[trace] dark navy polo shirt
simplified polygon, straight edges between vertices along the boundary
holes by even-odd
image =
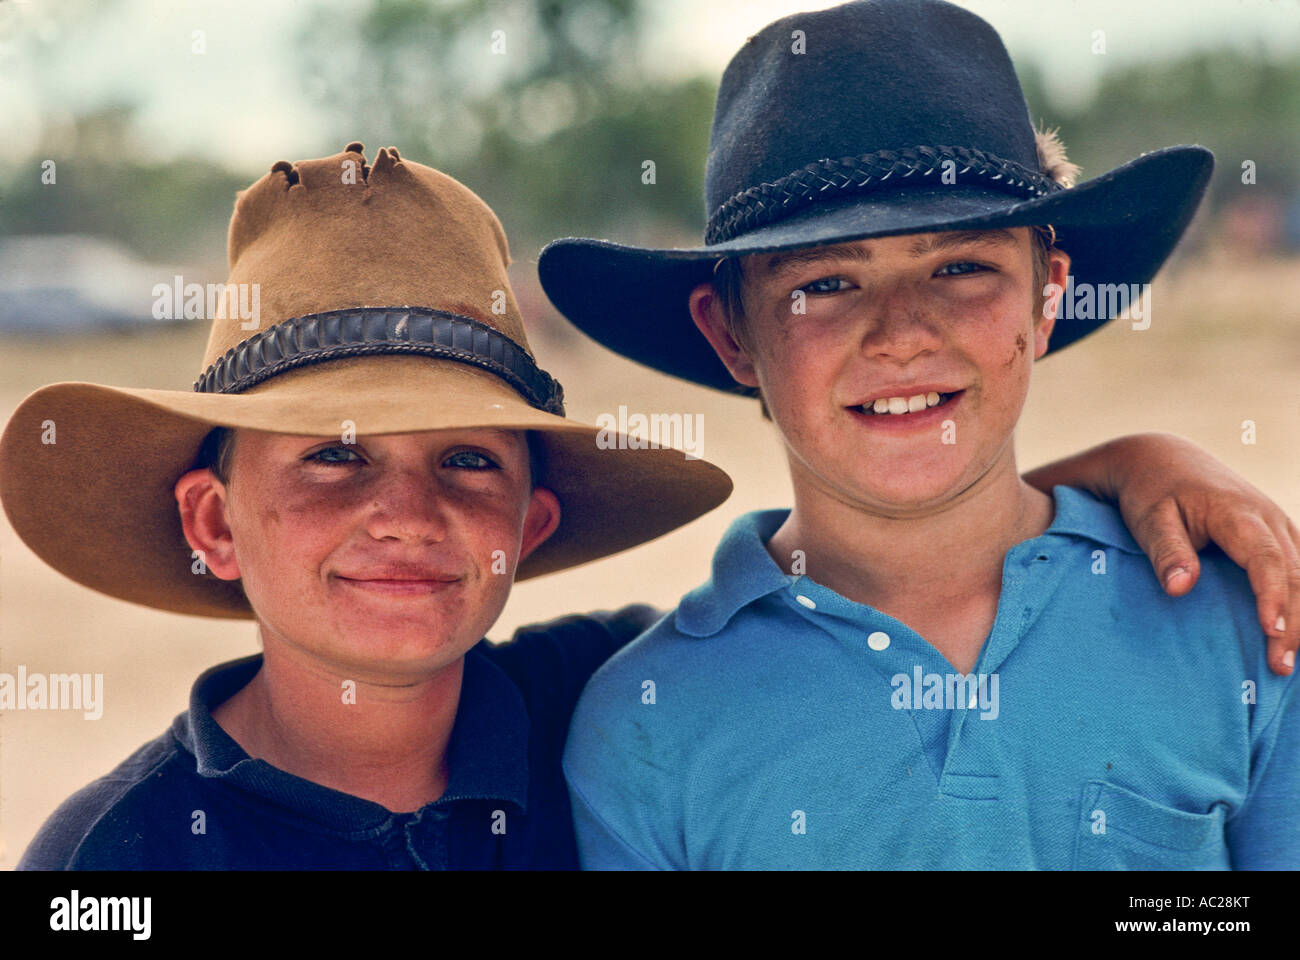
[[[612,613],[570,617],[519,630],[510,643],[495,645],[482,641],[466,654],[458,711],[449,742],[449,781],[442,797],[412,813],[393,813],[380,804],[296,777],[246,753],[214,720],[212,711],[250,681],[261,667],[261,654],[213,667],[193,685],[189,710],[177,716],[169,730],[63,803],[41,828],[17,867],[30,870],[215,869],[577,869],[569,800],[559,764],[574,703],[591,673],[612,653],[650,625],[660,614],[641,604]]]

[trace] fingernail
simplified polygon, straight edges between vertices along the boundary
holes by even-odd
[[[1165,582],[1167,586],[1172,585],[1175,580],[1181,577],[1188,575],[1188,571],[1185,567],[1179,566],[1170,571],[1167,576]]]
[[[1274,630],[1278,633],[1285,633],[1286,627],[1284,616],[1279,615],[1274,625]]]
[[[1295,659],[1295,651],[1288,650],[1283,656],[1282,660],[1283,664],[1289,668],[1294,667]]]

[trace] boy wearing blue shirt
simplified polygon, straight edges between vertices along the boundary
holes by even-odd
[[[1018,476],[1013,438],[1035,360],[1094,331],[1123,305],[1058,317],[1059,293],[1068,286],[1105,295],[1150,281],[1176,243],[1201,198],[1213,160],[1203,147],[1168,147],[1077,187],[1058,141],[1033,130],[1011,63],[994,30],[977,17],[947,3],[876,0],[781,20],[750,39],[723,76],[710,151],[708,245],[700,250],[654,251],[564,240],[545,253],[539,269],[555,304],[614,349],[679,375],[721,387],[726,376],[760,396],[786,442],[795,508],[749,514],[733,524],[716,553],[711,580],[595,674],[575,710],[565,760],[583,866],[656,868],[805,867],[1226,869],[1300,866],[1300,750],[1293,683],[1270,673],[1246,575],[1219,554],[1203,554],[1199,591],[1178,601],[1164,593],[1115,509],[1070,486],[1043,493]],[[599,292],[608,328],[559,279],[567,274]],[[681,302],[721,366],[686,336]],[[683,334],[673,358],[661,352],[666,329]]]

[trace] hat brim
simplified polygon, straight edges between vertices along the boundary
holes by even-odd
[[[695,326],[686,307],[691,289],[710,278],[717,259],[901,234],[1051,224],[1057,231],[1057,245],[1070,255],[1074,284],[1145,284],[1153,278],[1180,240],[1204,193],[1213,167],[1213,154],[1202,146],[1180,145],[1145,154],[1097,178],[1041,198],[1021,200],[1006,193],[970,185],[906,185],[815,204],[795,214],[722,243],[691,248],[639,248],[596,239],[569,238],[552,241],[540,254],[538,268],[541,284],[554,306],[582,331],[619,354],[674,376],[728,392],[738,386]],[[1047,352],[1051,353],[1079,340],[1114,318],[1101,310],[1096,317],[1058,318]]]
[[[216,426],[315,436],[339,436],[350,420],[358,436],[481,427],[538,431],[546,453],[539,484],[552,490],[561,504],[561,521],[554,534],[518,566],[516,581],[560,570],[644,543],[685,524],[722,503],[732,491],[731,479],[718,467],[670,448],[634,449],[593,427],[532,408],[498,377],[460,362],[388,356],[335,360],[286,372],[238,395],[114,387],[82,382],[55,383],[35,391],[20,404],[0,437],[0,499],[16,533],[43,560],[78,583],[115,597],[174,612],[225,618],[253,617],[240,583],[193,571],[192,549],[184,537],[173,489],[180,476],[194,468],[202,438]]]

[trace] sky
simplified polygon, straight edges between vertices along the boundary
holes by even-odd
[[[29,155],[43,119],[65,117],[115,99],[139,100],[143,147],[161,159],[188,153],[204,154],[238,172],[257,173],[271,154],[300,155],[319,143],[324,123],[318,109],[293,99],[299,90],[294,58],[286,54],[300,24],[319,6],[336,6],[353,0],[0,0],[0,105],[10,157]],[[1016,62],[1035,61],[1045,72],[1053,94],[1062,99],[1086,97],[1105,65],[1147,57],[1163,58],[1196,47],[1229,44],[1277,55],[1300,56],[1300,0],[981,0],[958,0],[996,26]],[[668,76],[703,71],[716,77],[745,38],[785,14],[831,5],[790,0],[655,0],[644,39],[649,67]],[[14,39],[20,34],[39,40],[39,57],[23,58]],[[1105,55],[1092,52],[1097,30],[1105,31]],[[192,52],[197,30],[203,31],[204,54]],[[101,7],[105,16],[88,15]]]

